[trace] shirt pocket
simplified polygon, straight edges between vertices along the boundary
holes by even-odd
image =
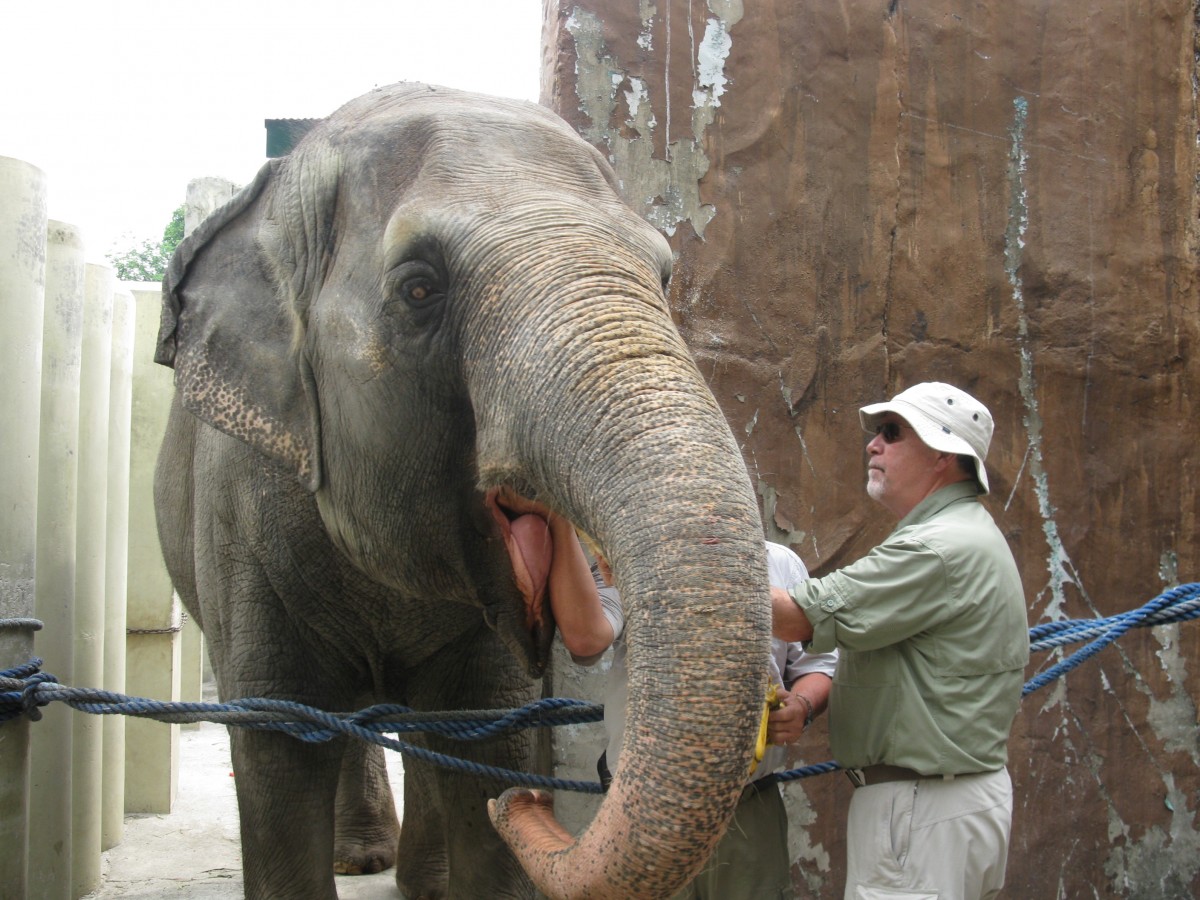
[[[840,747],[853,752],[877,755],[890,746],[890,740],[897,711],[898,692],[894,684],[839,683],[835,682],[830,702],[831,715],[837,717],[836,733]],[[838,715],[841,710],[854,710],[852,714]]]

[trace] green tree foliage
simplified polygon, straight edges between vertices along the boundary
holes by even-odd
[[[174,212],[170,221],[165,228],[161,242],[145,239],[123,251],[114,251],[106,254],[106,259],[112,264],[117,278],[123,281],[162,281],[169,261],[175,249],[184,237],[184,208],[181,204]]]

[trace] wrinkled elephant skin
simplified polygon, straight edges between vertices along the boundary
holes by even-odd
[[[698,870],[725,828],[747,769],[765,674],[769,619],[761,526],[743,462],[722,415],[672,324],[663,293],[672,262],[666,242],[619,201],[608,164],[554,115],[536,105],[405,83],[375,90],[335,112],[183,242],[168,272],[157,361],[175,368],[176,396],[156,475],[156,502],[164,554],[178,592],[205,632],[221,698],[272,696],[340,712],[391,701],[426,710],[509,708],[539,697],[554,626],[544,588],[550,551],[544,521],[509,514],[494,498],[503,490],[536,499],[585,530],[606,553],[628,607],[630,682],[628,734],[612,787],[594,822],[576,841],[557,826],[543,794],[405,759],[404,815],[395,851],[398,885],[407,897],[665,897]],[[333,871],[385,866],[398,826],[380,797],[378,749],[348,750],[346,739],[312,745],[278,733],[232,728],[247,897],[335,898]],[[509,769],[546,772],[542,740],[530,732],[458,745],[432,735],[412,738],[417,745]]]

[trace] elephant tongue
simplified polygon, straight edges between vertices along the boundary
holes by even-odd
[[[505,538],[518,586],[526,599],[528,613],[532,621],[526,623],[532,628],[540,623],[548,575],[553,552],[552,541],[547,523],[542,517],[525,513],[510,522]]]

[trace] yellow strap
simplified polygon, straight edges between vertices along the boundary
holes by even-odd
[[[758,764],[763,758],[768,745],[767,738],[770,712],[780,706],[776,686],[773,682],[768,688],[753,758],[750,764],[750,774],[754,773]]]

